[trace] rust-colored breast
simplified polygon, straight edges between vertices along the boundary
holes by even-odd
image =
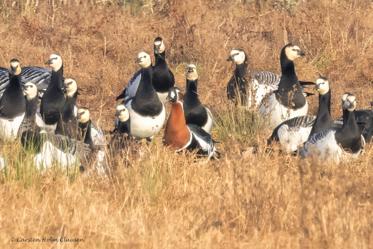
[[[186,125],[186,123],[183,110],[180,102],[177,102],[172,104],[171,111],[169,118],[167,122],[164,137],[164,143],[167,145],[172,147],[176,149],[179,149],[186,145],[190,138],[190,133]]]

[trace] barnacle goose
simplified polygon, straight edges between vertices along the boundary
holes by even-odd
[[[151,139],[154,135],[158,133],[162,127],[165,121],[166,114],[164,105],[160,100],[152,84],[152,68],[148,66],[148,67],[142,69],[140,82],[134,98],[129,100],[125,105],[129,112],[131,121],[130,122],[130,135],[136,138],[144,138]],[[141,64],[144,60],[148,60],[145,58],[141,58]]]
[[[110,148],[115,151],[117,151],[124,148],[128,145],[131,140],[130,133],[130,118],[128,110],[123,104],[121,104],[116,107],[116,111],[115,116],[116,116],[115,123],[115,127],[113,131],[111,132],[112,136],[110,143]]]
[[[121,104],[116,107],[116,112],[115,117],[116,115],[115,123],[115,127],[113,132],[121,134],[130,134],[130,118],[128,110],[123,104]]]
[[[265,71],[256,72],[250,75],[248,67],[248,61],[246,53],[241,49],[232,49],[228,58],[227,61],[233,61],[236,66],[234,73],[227,85],[227,96],[229,100],[240,101],[243,106],[250,108],[253,102],[255,103],[255,107],[258,107],[264,97],[275,90],[277,90],[278,84],[280,81],[280,76],[271,72]]]
[[[19,137],[24,131],[31,130],[36,130],[40,128],[38,127],[44,127],[45,125],[38,110],[39,99],[38,94],[39,90],[35,84],[31,82],[24,83],[23,90],[26,100],[26,110],[24,118],[19,129],[18,133]]]
[[[63,64],[61,56],[55,54],[51,54],[49,59],[46,63],[52,67],[51,81],[42,97],[40,108],[40,111],[45,124],[51,126],[51,129],[55,129],[57,122],[61,120],[64,107],[65,103],[64,84],[63,71]]]
[[[141,69],[136,72],[130,80],[129,82],[120,95],[116,97],[116,101],[117,100],[123,99],[125,104],[126,103],[135,97],[135,96],[141,80],[142,74],[143,69],[151,67],[151,58],[149,54],[145,52],[142,52],[138,53],[136,62],[138,63],[141,68]]]
[[[354,158],[361,154],[365,145],[364,137],[361,135],[361,131],[357,124],[355,116],[356,102],[356,98],[353,94],[345,93],[342,97],[343,119],[343,126],[338,128],[330,128],[314,134],[310,136],[308,140],[304,145],[300,152],[301,157],[317,156],[321,160],[329,160],[338,163],[342,160]]]
[[[106,163],[105,148],[106,144],[106,140],[104,134],[101,129],[94,125],[90,117],[90,113],[88,109],[83,107],[80,107],[77,112],[79,124],[80,137],[85,144],[89,145],[95,154],[95,168],[99,174],[105,174]]]
[[[70,138],[66,136],[55,134],[48,133],[43,130],[41,131],[35,131],[29,130],[22,133],[21,140],[22,147],[26,150],[30,150],[35,153],[34,158],[34,163],[38,170],[49,169],[52,165],[57,164],[63,168],[69,168],[69,167],[83,163],[84,164],[88,164],[90,158],[91,152],[89,145],[75,139]]]
[[[9,75],[10,81],[6,88],[0,101],[0,138],[6,140],[12,140],[16,138],[18,133],[19,128],[24,118],[26,109],[26,101],[24,96],[20,78],[21,68],[20,63],[18,59],[12,59],[10,62],[10,68]]]
[[[373,131],[373,110],[365,109],[361,109],[363,110],[355,110],[355,116],[357,123],[360,128],[362,132],[362,134],[366,142],[369,143],[372,141]],[[343,124],[343,117],[335,121],[336,124],[342,126]]]
[[[62,118],[58,121],[55,133],[65,135],[74,138],[78,137],[77,136],[78,122],[76,117],[77,115],[77,109],[76,105],[78,94],[78,88],[77,84],[75,80],[70,78],[64,79],[65,102],[62,113]]]
[[[196,125],[200,127],[208,133],[210,133],[213,125],[213,117],[211,111],[206,107],[202,105],[199,99],[197,90],[198,78],[197,67],[193,64],[189,64],[186,69],[186,93],[183,100],[183,105],[186,122],[188,124],[192,124]]]
[[[285,152],[289,153],[296,152],[299,146],[303,145],[303,143],[307,141],[308,137],[313,134],[329,128],[333,125],[333,121],[330,114],[330,110],[331,92],[328,79],[321,77],[316,80],[316,89],[319,93],[319,104],[318,111],[316,116],[310,115],[298,116],[283,122],[275,128],[271,136],[267,141],[267,144],[270,145],[274,140],[280,142],[281,146]]]
[[[31,82],[35,84],[39,90],[38,92],[42,97],[42,94],[46,89],[50,81],[51,75],[51,73],[49,69],[33,66],[29,66],[27,67],[22,67],[21,74],[21,80],[22,84],[24,84],[28,82]],[[0,99],[6,87],[9,83],[9,77],[8,70],[0,67]]]
[[[175,83],[174,75],[169,68],[166,61],[166,55],[164,42],[161,37],[157,37],[154,41],[154,50],[155,64],[153,67],[153,86],[158,95],[161,102],[164,103],[168,94],[170,88],[174,87]]]
[[[275,127],[285,120],[299,116],[306,115],[308,110],[308,103],[303,93],[303,89],[298,80],[296,73],[295,74],[294,60],[300,57],[304,56],[304,52],[297,46],[292,44],[288,44],[282,48],[280,56],[281,67],[282,75],[278,86],[278,90],[267,96],[262,102],[259,108],[259,112],[264,116],[268,118],[269,127]]]
[[[169,93],[168,98],[171,103],[171,111],[166,126],[163,140],[165,145],[169,146],[173,148],[178,152],[185,150],[196,150],[198,155],[206,155],[209,159],[212,158],[218,159],[219,155],[216,149],[211,135],[198,126],[193,124],[186,124],[184,113],[183,106],[179,99],[179,89],[174,87],[170,89]]]

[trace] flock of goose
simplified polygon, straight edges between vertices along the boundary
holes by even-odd
[[[193,64],[187,65],[185,94],[175,86],[174,76],[166,61],[166,48],[162,38],[158,37],[154,40],[154,66],[149,54],[141,51],[136,58],[140,68],[133,76],[121,94],[118,94],[115,118],[115,128],[111,135],[111,140],[107,143],[104,133],[91,121],[89,109],[76,106],[79,93],[77,82],[73,79],[64,77],[62,57],[57,54],[51,54],[47,62],[51,70],[39,67],[22,67],[18,59],[11,59],[9,69],[0,68],[0,140],[13,141],[18,139],[25,150],[31,151],[35,166],[40,170],[49,168],[55,164],[65,167],[79,165],[81,170],[92,165],[97,172],[103,174],[107,171],[106,146],[116,143],[123,147],[129,145],[128,141],[150,140],[164,128],[163,143],[176,151],[192,150],[210,159],[220,157],[211,134],[214,121],[211,111],[200,102],[198,91],[198,76],[197,67]],[[323,160],[328,159],[338,162],[345,157],[355,157],[363,151],[365,143],[372,141],[373,129],[373,109],[356,110],[356,97],[350,93],[345,93],[342,97],[342,106],[343,114],[341,119],[333,121],[330,113],[331,91],[329,81],[322,76],[314,82],[299,81],[296,74],[294,61],[305,54],[297,45],[287,44],[280,52],[281,75],[268,72],[249,72],[246,52],[241,49],[231,49],[228,60],[235,64],[235,70],[227,86],[227,98],[238,106],[257,111],[274,131],[268,140],[269,145],[277,140],[285,153],[295,153],[303,157],[316,156]],[[308,114],[307,94],[303,88],[315,88],[319,95],[319,108],[316,116]],[[0,168],[5,168],[7,159],[0,155]],[[167,119],[165,104],[170,103],[170,112]]]

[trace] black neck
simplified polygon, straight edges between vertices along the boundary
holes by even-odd
[[[55,88],[62,92],[64,90],[62,90],[64,86],[63,71],[63,66],[61,66],[61,68],[57,71],[52,71],[51,78],[51,84],[47,87]]]
[[[145,115],[149,115],[151,116],[160,113],[162,109],[162,105],[154,88],[152,82],[152,67],[142,69],[141,75],[141,80],[138,87],[136,94],[132,102],[132,106],[135,111],[141,114]]]
[[[237,64],[235,70],[234,74],[235,74],[236,77],[240,77],[241,78],[245,77],[247,71],[247,67],[248,67],[247,63],[243,63],[241,64]]]
[[[279,85],[279,91],[289,91],[292,87],[294,85],[298,83],[298,79],[295,70],[294,62],[288,59],[285,52],[285,47],[281,52],[280,58],[281,70],[282,73]]]
[[[330,112],[331,98],[331,91],[329,90],[326,94],[322,95],[320,93],[319,98],[319,105],[315,123],[312,128],[310,135],[320,132],[331,127],[333,122]]]
[[[25,114],[27,118],[31,118],[35,116],[37,111],[38,103],[38,98],[36,95],[36,97],[30,100],[27,100],[26,103],[26,114]]]
[[[89,145],[92,146],[94,145],[93,142],[91,134],[92,124],[90,119],[87,123],[79,123],[80,133],[81,138],[84,143]]]
[[[166,65],[166,56],[165,51],[161,53],[154,53],[155,59],[155,65]]]
[[[66,97],[66,98],[62,115],[63,121],[66,122],[70,120],[74,120],[75,118],[74,112],[74,108],[76,105],[77,97],[78,93],[77,92],[71,97]]]

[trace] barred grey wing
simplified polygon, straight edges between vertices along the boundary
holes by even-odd
[[[26,67],[22,68],[21,76],[22,78],[22,83],[24,84],[27,82],[31,82],[35,84],[40,92],[43,93],[47,88],[51,78],[51,71],[45,68],[40,67],[30,66],[31,67]]]
[[[3,93],[5,90],[5,89],[9,83],[9,73],[7,69],[3,68],[0,67],[0,97],[1,97]]]
[[[277,89],[279,83],[281,78],[280,75],[278,75],[272,72],[264,71],[259,71],[261,72],[256,72],[253,77],[256,79],[259,84],[262,84],[270,86],[274,88],[275,89]]]

